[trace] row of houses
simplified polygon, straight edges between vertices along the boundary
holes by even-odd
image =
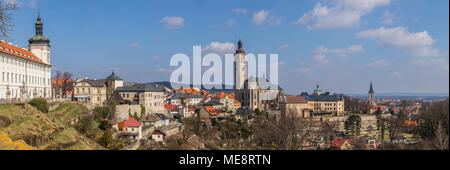
[[[134,140],[139,140],[143,138],[143,127],[154,127],[157,129],[162,127],[169,126],[171,122],[169,118],[163,114],[156,114],[150,113],[152,114],[146,114],[142,115],[138,122],[135,118],[130,116],[127,120],[119,122],[113,124],[113,128],[115,128],[118,132],[119,138],[129,139]]]

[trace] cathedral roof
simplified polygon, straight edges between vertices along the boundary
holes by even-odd
[[[266,78],[256,77],[251,76],[251,77],[247,79],[244,83],[244,87],[248,89],[248,84],[251,83],[256,83],[259,89],[266,90],[276,89],[277,90],[283,90],[280,86],[272,83],[268,80]],[[267,87],[263,89],[262,88],[262,87]],[[262,86],[263,85],[265,86]]]
[[[26,49],[24,49],[14,46],[2,41],[0,41],[0,52],[6,53],[21,58],[32,61],[44,64],[42,60],[41,60],[37,57],[31,52]]]

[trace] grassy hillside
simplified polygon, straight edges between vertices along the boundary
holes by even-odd
[[[30,145],[37,149],[80,150],[91,150],[104,149],[100,145],[81,134],[71,126],[67,124],[67,122],[77,117],[87,110],[87,109],[80,105],[76,104],[64,104],[48,114],[44,114],[28,104],[25,110],[24,105],[0,105],[0,132],[6,132],[12,140],[23,140]]]

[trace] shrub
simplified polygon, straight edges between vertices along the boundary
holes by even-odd
[[[130,105],[133,103],[129,100],[124,100],[124,103]]]
[[[106,130],[112,128],[111,122],[110,124],[109,122],[105,120],[101,120],[100,123],[99,128],[103,130]]]
[[[44,113],[48,113],[49,108],[48,105],[47,101],[45,99],[39,98],[37,98],[32,100],[28,103],[40,111]]]

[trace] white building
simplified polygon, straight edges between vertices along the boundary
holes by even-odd
[[[43,36],[43,24],[39,15],[35,24],[36,30],[36,35],[29,39],[29,49],[22,48],[3,41],[0,42],[0,100],[9,100],[13,99],[28,100],[34,98],[51,98],[52,94],[51,85],[51,74],[50,53],[50,41],[47,37]]]

